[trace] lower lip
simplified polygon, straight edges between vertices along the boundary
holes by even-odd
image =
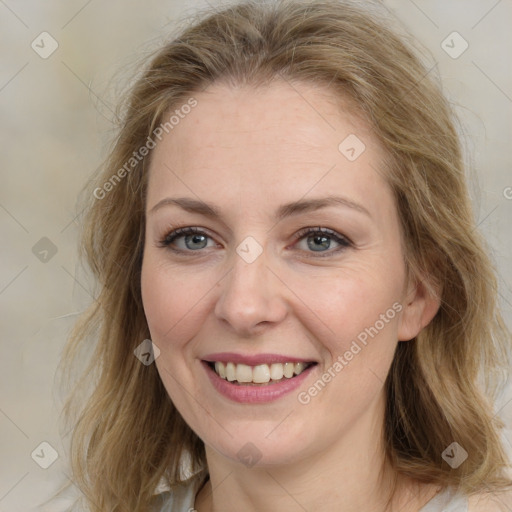
[[[299,375],[289,379],[285,378],[278,382],[255,386],[234,384],[220,377],[206,362],[202,361],[204,367],[210,380],[217,391],[224,396],[233,401],[240,403],[266,403],[274,401],[291,392],[299,387],[317,365],[313,365],[306,369]]]

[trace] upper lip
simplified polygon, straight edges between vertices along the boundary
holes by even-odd
[[[300,358],[295,356],[267,353],[257,354],[243,354],[228,352],[223,352],[221,353],[217,353],[209,354],[203,357],[202,360],[208,362],[221,362],[226,363],[231,362],[235,364],[243,364],[251,366],[256,366],[262,364],[282,363],[291,362],[300,362],[307,363],[316,362],[315,360],[311,359]]]

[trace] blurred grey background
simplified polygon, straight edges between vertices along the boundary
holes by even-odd
[[[1,256],[0,279],[1,356],[0,385],[0,512],[66,510],[66,501],[43,508],[40,504],[67,480],[66,440],[60,437],[58,418],[62,394],[53,384],[60,352],[77,314],[91,301],[88,285],[77,276],[77,194],[105,156],[112,136],[112,119],[118,91],[125,87],[143,58],[199,8],[223,5],[218,1],[137,0],[130,2],[89,0],[39,1],[0,0],[0,108],[2,151],[0,198]],[[512,328],[512,199],[511,144],[512,108],[511,37],[512,2],[508,0],[386,0],[382,3],[399,19],[404,29],[418,39],[430,52],[431,71],[441,76],[445,93],[456,106],[462,122],[476,218],[489,243],[499,274],[502,306],[508,326]],[[508,388],[496,405],[496,412],[512,427],[512,394]],[[503,440],[507,449],[512,451],[512,433],[508,430]]]

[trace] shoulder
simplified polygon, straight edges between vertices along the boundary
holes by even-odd
[[[198,490],[208,477],[208,472],[203,470],[188,479],[182,483],[174,486],[170,489],[153,496],[149,507],[150,512],[162,512],[166,511],[179,512],[189,512],[194,509],[194,505],[196,494]]]
[[[497,493],[482,493],[471,496],[468,499],[468,512],[510,512],[512,509],[512,491],[505,491]]]
[[[188,512],[193,508],[194,502],[194,498],[191,487],[183,487],[179,486],[171,491],[166,491],[154,496],[151,501],[149,509],[150,512],[162,512],[171,510],[174,512]]]

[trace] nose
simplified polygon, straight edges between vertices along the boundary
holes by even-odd
[[[225,324],[239,336],[246,337],[256,334],[264,327],[281,322],[286,316],[287,312],[286,293],[286,286],[283,282],[268,265],[265,250],[250,264],[236,253],[233,258],[234,262],[231,270],[219,284],[221,288],[220,294],[215,306],[215,314],[218,319]]]

